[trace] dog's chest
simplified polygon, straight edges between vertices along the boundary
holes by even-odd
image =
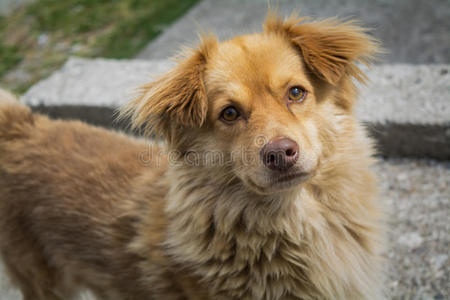
[[[295,253],[300,251],[300,245],[295,245],[285,237],[276,234],[260,235],[256,233],[241,232],[227,242],[223,243],[221,251],[209,258],[206,263],[196,267],[206,285],[214,299],[302,299],[294,296],[302,286],[306,284],[307,278],[305,272],[305,265]],[[208,245],[218,245],[218,241],[212,238]]]
[[[362,292],[372,280],[371,272],[373,265],[370,255],[357,240],[366,240],[361,236],[356,240],[347,228],[350,224],[342,215],[335,213],[325,216],[321,207],[308,205],[306,195],[302,200],[303,206],[297,205],[287,208],[275,216],[267,217],[267,210],[239,209],[234,217],[227,209],[219,210],[221,201],[215,201],[214,210],[208,213],[196,214],[195,210],[187,214],[189,207],[179,211],[177,218],[185,222],[173,222],[169,228],[170,235],[166,243],[169,255],[180,264],[190,270],[193,277],[198,278],[198,289],[207,290],[210,299],[336,299],[361,298]],[[199,208],[193,205],[189,208]]]
[[[200,282],[206,284],[201,288],[206,288],[213,299],[318,299],[330,296],[326,289],[334,290],[331,294],[335,293],[335,288],[341,284],[340,280],[358,273],[363,276],[360,272],[356,272],[351,264],[344,264],[338,257],[343,255],[342,248],[338,241],[333,241],[338,244],[330,244],[324,235],[319,241],[313,241],[303,237],[295,240],[287,233],[274,233],[263,235],[256,232],[235,232],[232,238],[214,236],[210,239],[204,239],[205,243],[202,247],[204,249],[202,263],[190,265],[200,277]],[[356,255],[359,262],[367,258],[361,249],[355,248],[345,255]],[[338,298],[345,297],[346,291]],[[322,251],[321,247],[329,247]],[[217,251],[209,251],[213,248]]]

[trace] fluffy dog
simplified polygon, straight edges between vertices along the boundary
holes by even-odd
[[[204,37],[199,47],[182,58],[177,66],[155,81],[143,86],[140,96],[122,110],[122,116],[130,116],[133,126],[163,136],[166,142],[164,147],[148,146],[138,140],[76,121],[54,121],[35,113],[4,95],[0,102],[0,249],[7,269],[26,299],[70,299],[79,289],[88,288],[100,299],[383,299],[380,255],[382,240],[381,213],[375,201],[376,187],[369,167],[372,163],[372,143],[353,115],[356,93],[352,79],[365,80],[358,63],[368,63],[378,44],[354,23],[329,20],[308,23],[296,18],[283,20],[270,13],[262,33],[242,36],[220,43],[213,37]]]

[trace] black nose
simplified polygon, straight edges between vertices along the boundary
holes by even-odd
[[[298,144],[294,141],[288,138],[275,138],[268,142],[261,150],[261,158],[265,166],[273,170],[284,171],[288,169],[294,165],[298,159],[299,151]]]

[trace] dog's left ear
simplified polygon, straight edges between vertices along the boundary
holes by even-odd
[[[352,76],[361,81],[364,81],[365,77],[361,70],[357,67],[356,63],[369,64],[372,56],[378,52],[378,46],[375,40],[365,33],[364,29],[355,25],[352,21],[344,22],[339,22],[334,19],[330,19],[318,22],[302,23],[303,19],[292,17],[286,20],[282,20],[273,13],[269,13],[264,28],[266,32],[274,32],[285,36],[290,39],[295,46],[298,47],[306,65],[317,77],[335,86],[345,74]]]
[[[201,127],[206,119],[208,105],[205,88],[203,80],[203,76],[209,54],[214,49],[217,42],[215,38],[211,37],[204,37],[198,49],[189,51],[185,58],[181,59],[176,66],[153,82],[148,83],[140,88],[140,96],[135,99],[121,109],[119,113],[119,118],[130,117],[133,129],[144,129],[146,134],[154,134],[165,137],[167,140],[171,135],[171,131],[181,127]]]

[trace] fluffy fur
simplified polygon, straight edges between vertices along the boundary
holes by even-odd
[[[54,121],[36,114],[4,95],[0,102],[0,250],[8,271],[26,299],[69,299],[84,287],[90,289],[101,299],[383,299],[380,249],[383,243],[380,211],[375,201],[376,193],[374,178],[369,168],[372,163],[372,144],[353,115],[356,92],[351,78],[364,79],[357,62],[368,63],[377,48],[376,43],[353,23],[340,23],[335,20],[305,23],[295,17],[284,21],[270,13],[262,33],[242,36],[220,43],[213,37],[204,38],[199,48],[190,52],[173,70],[143,87],[141,95],[122,110],[122,116],[131,116],[133,126],[164,136],[165,147],[149,146],[123,135],[74,121]],[[288,181],[278,181],[279,177],[261,163],[259,150],[268,141],[279,136],[291,138],[299,145],[299,158],[294,168],[303,175]],[[301,103],[290,103],[286,97],[288,87],[299,85],[309,93]],[[230,105],[240,108],[241,116],[232,124],[220,119],[221,110]]]

